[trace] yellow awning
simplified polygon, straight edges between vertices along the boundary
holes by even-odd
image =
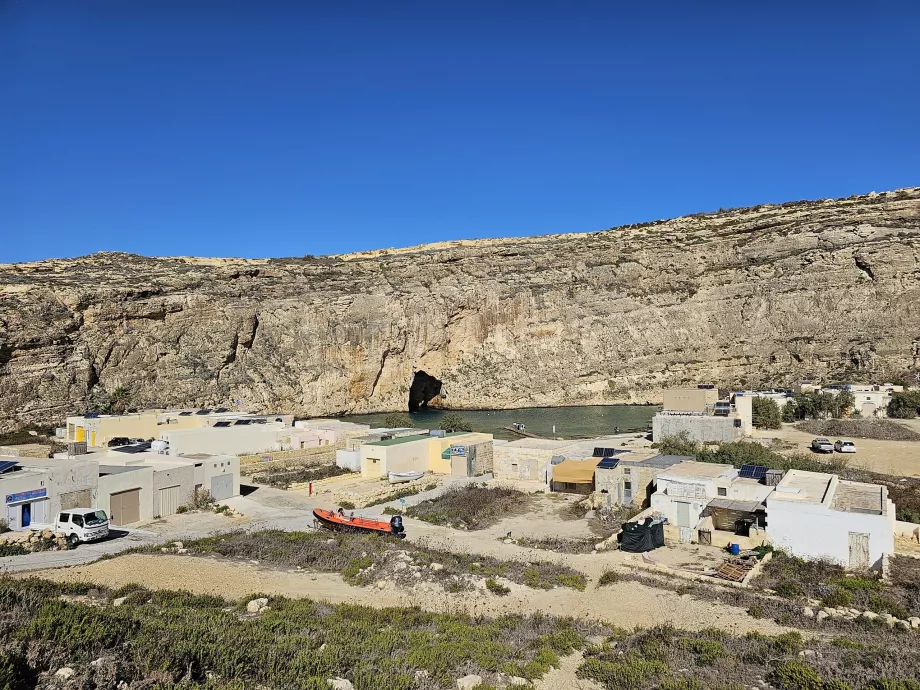
[[[577,483],[589,483],[593,482],[595,469],[600,462],[602,458],[592,458],[581,461],[571,460],[564,460],[563,462],[552,467],[552,478],[554,482]]]

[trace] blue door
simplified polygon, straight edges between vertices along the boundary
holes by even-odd
[[[23,528],[28,527],[31,522],[31,503],[26,503],[22,505],[22,516],[21,523]]]

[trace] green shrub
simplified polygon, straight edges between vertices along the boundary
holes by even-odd
[[[348,500],[339,502],[339,507],[345,510],[354,510],[356,505],[352,502]]]
[[[504,596],[510,593],[510,588],[501,584],[496,579],[488,578],[485,583],[486,588],[491,592],[499,596]]]
[[[448,413],[440,420],[439,429],[440,429],[448,433],[459,432],[472,432],[472,426],[458,414],[454,413]]]
[[[797,660],[789,660],[779,664],[772,673],[770,678],[771,682],[783,690],[822,690],[823,684],[820,676],[814,668]]]
[[[853,595],[848,591],[838,586],[834,586],[831,591],[822,598],[823,605],[831,608],[844,607],[849,607],[853,602]]]
[[[712,665],[720,658],[727,656],[727,651],[722,643],[714,640],[699,638],[682,638],[680,644],[681,647],[693,653],[696,657],[697,663],[705,666]]]
[[[579,677],[592,679],[602,684],[609,690],[632,690],[646,686],[657,676],[666,672],[667,668],[662,662],[644,659],[634,653],[626,655],[614,661],[610,661],[592,658],[585,661],[576,672]]]
[[[774,588],[777,595],[784,598],[792,598],[804,595],[804,590],[796,583],[789,581],[782,581]]]
[[[598,586],[605,586],[615,584],[619,582],[621,578],[618,572],[612,570],[608,570],[603,573],[600,578],[598,582]]]
[[[789,655],[793,654],[799,651],[803,644],[803,639],[800,633],[796,631],[789,632],[780,634],[773,637],[770,641],[771,646],[773,650],[780,654]]]
[[[675,679],[665,680],[658,684],[656,690],[709,690],[696,679],[690,678],[682,678],[680,679]]]
[[[389,515],[401,515],[402,511],[396,508],[389,506],[387,506],[383,509],[382,514]]]
[[[823,681],[822,690],[852,690],[852,687],[848,683],[834,679]]]
[[[179,514],[184,514],[190,511],[186,505],[180,505],[176,507],[176,513]]]
[[[920,690],[920,682],[913,680],[897,680],[886,678],[880,678],[865,686],[865,690]]]
[[[764,617],[764,607],[760,604],[754,604],[750,606],[747,612],[751,617],[756,619],[760,619]]]
[[[5,544],[0,544],[0,557],[25,555],[31,552],[19,544],[3,543]]]

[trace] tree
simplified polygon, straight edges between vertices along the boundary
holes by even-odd
[[[460,431],[468,432],[472,430],[471,426],[459,415],[455,413],[447,413],[442,419],[440,423],[439,428],[444,431],[450,433]]]
[[[855,406],[856,401],[855,396],[850,390],[841,390],[835,397],[835,402],[834,417],[839,418],[847,415]]]
[[[392,413],[387,415],[384,421],[385,426],[392,429],[397,428],[413,427],[414,423],[410,416],[406,414]]]
[[[907,391],[893,393],[892,398],[888,405],[887,411],[888,417],[903,419],[912,419],[917,417],[920,412],[920,391]]]
[[[123,414],[127,408],[132,397],[132,393],[128,387],[119,386],[109,395],[109,409],[115,414]]]
[[[782,416],[778,405],[775,400],[769,398],[755,397],[752,402],[752,421],[754,426],[761,429],[777,429],[781,428],[782,420]]]
[[[657,450],[663,455],[697,456],[702,451],[702,445],[691,437],[689,431],[683,430],[676,434],[665,436],[657,443]]]

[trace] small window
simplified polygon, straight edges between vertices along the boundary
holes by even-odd
[[[70,518],[70,514],[66,513],[61,513],[58,518],[59,522],[69,522]]]
[[[83,517],[79,515],[73,515],[71,519],[72,523],[77,526],[82,527],[83,527],[84,522],[83,521]]]
[[[631,481],[624,481],[624,490],[629,491],[633,490],[632,489],[632,485]]]
[[[719,487],[717,490],[718,496],[727,496],[727,489],[723,487]]]

